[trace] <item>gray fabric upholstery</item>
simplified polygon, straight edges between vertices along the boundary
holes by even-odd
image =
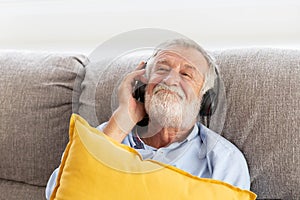
[[[38,186],[26,184],[14,181],[12,181],[0,180],[0,200],[45,200],[45,187],[43,186]]]
[[[220,66],[220,72],[225,85],[227,111],[224,126],[219,124],[220,120],[214,116],[218,120],[212,121],[211,129],[216,130],[223,126],[221,134],[239,147],[245,155],[249,165],[252,184],[251,189],[258,194],[258,199],[266,198],[271,199],[296,199],[300,197],[299,188],[300,180],[299,161],[299,143],[300,137],[299,133],[300,109],[299,101],[300,97],[300,51],[292,50],[268,49],[237,49],[212,52]],[[130,69],[134,69],[137,64],[149,56],[127,55],[128,57],[119,59],[108,66],[109,60],[97,63],[91,63],[86,69],[86,76],[83,82],[83,90],[79,113],[87,119],[92,125],[96,126],[103,121],[107,121],[112,112],[111,103],[112,91],[120,80]],[[90,86],[91,81],[94,87]]]
[[[10,195],[10,193],[19,188],[24,192],[29,192],[34,191],[34,186],[46,187],[45,186],[51,173],[60,163],[60,158],[65,147],[68,141],[68,129],[69,121],[72,111],[72,100],[78,103],[80,91],[80,87],[75,87],[75,81],[81,83],[80,79],[84,78],[84,64],[86,60],[85,56],[65,55],[46,53],[18,52],[5,51],[0,53],[0,125],[0,180],[9,180],[31,185],[31,187],[27,186],[17,186],[12,184],[10,192],[2,193],[2,191],[11,187],[3,187],[5,182],[1,182],[1,198],[6,199],[11,199],[10,196],[5,197],[4,194]],[[74,113],[78,108],[77,103],[74,107]],[[30,199],[41,199],[39,194],[39,198],[27,198]],[[18,198],[23,199],[24,194]],[[18,195],[16,193],[11,196]]]
[[[258,194],[258,198],[279,199],[300,199],[300,193],[299,187],[300,181],[300,147],[299,149],[300,133],[299,126],[300,118],[300,52],[295,50],[257,49],[236,49],[216,53],[216,57],[220,66],[226,90],[227,100],[227,115],[222,135],[237,145],[244,153],[250,166],[251,180],[252,184],[251,189]]]
[[[1,51],[0,57],[0,199],[43,199],[45,186],[51,173],[59,164],[62,153],[68,140],[68,133],[69,119],[72,112],[77,112],[85,118],[93,126],[108,120],[117,103],[110,99],[117,100],[114,90],[123,76],[137,66],[139,62],[148,58],[150,54],[146,52],[127,55],[112,62],[108,57],[99,62],[89,64],[85,56],[46,53],[18,52]],[[226,105],[227,111],[224,117],[224,126],[217,117],[213,117],[211,128],[217,130],[222,127],[220,133],[239,147],[245,155],[249,165],[252,183],[251,188],[258,195],[258,199],[299,199],[300,195],[299,185],[300,175],[299,167],[300,163],[299,135],[300,107],[300,50],[264,49],[235,49],[212,52],[220,66],[220,72],[224,82],[227,101]]]

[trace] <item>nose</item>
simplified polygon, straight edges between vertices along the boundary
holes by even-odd
[[[178,86],[180,81],[180,77],[178,73],[179,72],[177,72],[174,70],[170,70],[170,71],[167,75],[163,80],[164,83],[169,86]]]

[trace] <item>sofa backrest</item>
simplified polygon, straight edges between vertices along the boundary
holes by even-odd
[[[224,84],[226,95],[226,115],[224,121],[219,120],[218,116],[213,116],[210,127],[215,130],[235,144],[244,154],[248,162],[251,176],[251,190],[258,194],[258,198],[279,199],[295,199],[300,196],[299,186],[300,174],[299,151],[300,130],[299,132],[300,112],[300,51],[294,50],[268,49],[254,49],[239,49],[225,50],[212,52],[220,68],[220,73]],[[116,60],[104,59],[97,63],[90,63],[86,68],[86,75],[82,85],[83,89],[80,102],[79,113],[94,126],[108,120],[115,106],[115,102],[110,99],[116,99],[116,95],[113,91],[117,88],[119,82],[125,74],[134,69],[140,61],[144,61],[151,55],[146,53],[142,55],[132,53]]]
[[[217,53],[216,57],[222,69],[222,73],[226,87],[227,103],[227,115],[222,135],[237,145],[244,153],[250,166],[251,180],[252,184],[251,189],[258,194],[258,198],[279,199],[295,199],[300,196],[299,183],[300,185],[300,150],[299,146],[300,132],[299,126],[300,118],[300,52],[295,50],[257,49],[244,49],[242,50],[231,50]]]
[[[76,87],[75,83],[80,81],[84,76],[84,66],[87,60],[84,56],[77,55],[66,55],[50,53],[42,53],[6,51],[0,51],[0,161],[0,179],[8,180],[38,186],[45,186],[49,177],[54,169],[59,166],[62,154],[68,141],[68,134],[69,120],[72,113],[72,100],[77,104],[80,92],[80,87]],[[74,108],[79,105],[73,105]]]
[[[300,192],[299,188],[300,180],[300,150],[299,146],[300,134],[299,124],[300,120],[300,51],[294,50],[264,49],[238,49],[214,53],[220,66],[225,84],[227,100],[227,111],[225,123],[222,135],[237,145],[244,153],[250,167],[251,181],[251,190],[257,193],[259,199],[296,199],[300,197]]]

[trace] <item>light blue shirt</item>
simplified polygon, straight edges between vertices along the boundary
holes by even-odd
[[[176,142],[164,147],[157,149],[147,145],[132,133],[127,136],[122,143],[136,149],[144,159],[151,159],[168,164],[172,165],[193,175],[202,178],[210,178],[226,182],[242,189],[250,190],[250,177],[246,161],[243,155],[237,147],[221,136],[201,124],[195,124],[193,129],[186,139],[180,142]],[[56,179],[59,168],[57,168],[52,174],[47,184],[46,191],[46,198],[49,199],[56,183]],[[106,123],[104,123],[96,128],[102,131],[106,124]]]

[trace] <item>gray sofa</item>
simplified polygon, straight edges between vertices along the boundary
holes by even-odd
[[[69,119],[72,113],[78,113],[82,116],[93,126],[107,120],[115,106],[114,97],[114,90],[121,77],[133,68],[141,60],[145,59],[145,55],[130,55],[111,64],[108,57],[96,63],[91,63],[86,56],[81,55],[17,51],[0,51],[0,180],[0,199],[10,200],[25,199],[32,200],[45,199],[44,192],[47,181],[53,170],[59,165],[61,156],[68,141],[68,133]],[[211,127],[239,147],[244,154],[248,162],[251,176],[251,190],[257,194],[259,199],[300,199],[300,157],[300,132],[299,128],[300,116],[300,50],[266,49],[253,48],[251,49],[233,49],[212,52],[220,67],[226,95],[226,110],[222,114],[222,120],[217,116],[212,119]]]

